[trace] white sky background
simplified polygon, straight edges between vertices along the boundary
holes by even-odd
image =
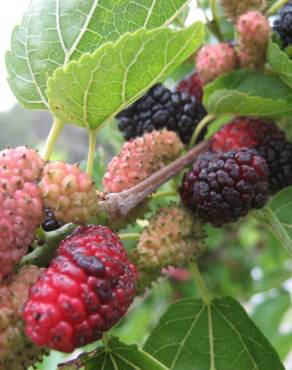
[[[6,50],[10,49],[10,41],[11,33],[15,25],[19,24],[21,22],[22,16],[26,9],[30,1],[31,0],[5,0],[5,5],[0,13],[0,22],[1,26],[0,37],[0,111],[4,111],[10,109],[14,105],[16,101],[14,96],[11,91],[6,79],[7,76],[5,62],[5,56]],[[190,19],[188,19],[188,24],[192,23],[196,19],[200,19],[202,16],[198,10],[196,12],[192,12]],[[194,8],[194,4],[192,4],[192,8]]]
[[[7,72],[6,74],[5,57],[6,50],[10,49],[10,39],[11,33],[15,25],[19,24],[26,9],[30,1],[31,0],[7,0],[0,13],[0,22],[1,26],[0,37],[0,112],[11,108],[16,101],[14,97],[6,80]]]

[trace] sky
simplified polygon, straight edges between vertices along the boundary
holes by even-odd
[[[5,5],[0,13],[0,22],[1,26],[0,39],[0,100],[0,111],[4,111],[10,108],[14,105],[16,101],[14,97],[6,80],[7,76],[5,62],[5,56],[6,50],[10,49],[10,39],[11,33],[15,25],[19,24],[26,9],[30,1],[31,0],[9,0],[5,1]]]
[[[4,111],[9,109],[15,104],[16,100],[7,82],[7,76],[5,62],[5,54],[8,49],[10,49],[10,39],[12,31],[15,26],[21,22],[22,16],[26,9],[30,1],[31,0],[8,0],[0,13],[0,22],[1,26],[0,39],[0,87],[1,85],[0,94],[0,112]],[[191,17],[189,18],[187,23],[189,24],[193,22],[195,18],[200,18],[200,14],[192,12]],[[194,3],[190,5],[194,8]]]

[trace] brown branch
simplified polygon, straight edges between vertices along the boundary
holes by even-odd
[[[164,167],[143,181],[129,189],[123,191],[119,193],[111,193],[106,195],[104,199],[99,202],[100,209],[106,213],[112,219],[122,218],[127,216],[131,210],[144,200],[159,187],[175,176],[187,166],[193,162],[200,154],[210,149],[210,139],[202,142],[193,148],[183,156],[179,158],[170,164]]]
[[[101,224],[110,224],[111,220],[118,218],[123,218],[127,216],[131,210],[148,197],[152,193],[163,184],[172,178],[197,158],[202,153],[210,149],[210,141],[208,140],[199,144],[184,155],[167,166],[164,167],[145,180],[131,188],[119,193],[111,193],[107,195],[99,203],[99,213],[97,216],[96,223]],[[75,226],[73,224],[63,225],[61,229],[45,234],[42,246],[36,246],[35,250],[24,257],[19,266],[27,264],[34,264],[40,267],[46,267],[50,262],[54,255],[56,250],[63,239],[72,232]]]

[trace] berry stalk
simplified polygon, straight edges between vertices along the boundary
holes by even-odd
[[[75,229],[75,225],[71,224],[68,224],[63,227],[57,230],[44,235],[44,237],[41,241],[41,245],[36,247],[32,252],[28,254],[23,257],[20,263],[20,267],[27,265],[35,265],[39,267],[46,267],[51,261],[61,241],[67,237]]]
[[[61,132],[65,124],[64,122],[55,117],[48,137],[45,146],[43,153],[43,159],[47,161],[49,160],[52,154],[54,147]]]
[[[121,233],[123,234],[119,234],[119,237],[121,241],[135,241],[139,239],[140,235],[139,233]]]
[[[192,136],[190,143],[190,147],[192,147],[196,142],[201,132],[211,121],[215,119],[215,116],[210,114],[209,114],[203,118],[199,123],[196,128]]]
[[[270,16],[274,14],[287,3],[288,3],[288,0],[279,0],[274,4],[267,10],[266,15]]]
[[[157,192],[152,195],[152,199],[157,199],[166,197],[171,196],[175,197],[176,196],[178,195],[177,190],[176,192],[176,188],[175,190],[165,191],[163,191]]]
[[[158,188],[173,177],[191,163],[202,153],[206,151],[210,148],[210,140],[208,140],[200,143],[183,156],[166,166],[149,177],[147,179],[128,189],[118,193],[111,193],[105,196],[105,199],[99,202],[100,209],[104,211],[113,219],[127,216],[129,212],[145,199]]]

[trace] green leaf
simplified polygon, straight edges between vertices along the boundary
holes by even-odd
[[[84,367],[87,370],[94,370],[98,369],[109,370],[168,370],[164,365],[147,353],[140,349],[135,345],[127,345],[121,342],[118,339],[114,338],[109,341],[107,349],[103,347],[91,353],[84,353],[79,358],[68,363],[59,366],[58,369],[63,370],[76,370]]]
[[[116,40],[127,32],[133,32],[141,28],[150,29],[168,25],[188,2],[188,0],[90,0],[83,1],[77,0],[32,0],[20,26],[16,27],[12,35],[11,51],[7,53],[6,60],[10,86],[15,95],[21,104],[30,109],[49,109],[46,93],[47,81],[48,77],[52,75],[55,69],[66,64],[71,60],[79,59],[83,53],[94,51],[105,42]]]
[[[204,90],[204,103],[209,113],[217,115],[224,114],[247,115],[275,118],[289,116],[292,112],[292,93],[291,89],[275,76],[265,75],[259,72],[253,72],[245,70],[239,70],[218,78],[213,82],[207,85]]]
[[[48,80],[48,94],[50,106],[55,115],[64,121],[74,123],[82,127],[93,129],[98,128],[107,121],[111,121],[119,111],[125,108],[137,99],[150,88],[153,84],[166,78],[168,74],[179,65],[200,46],[204,38],[204,27],[202,23],[197,23],[186,29],[178,31],[162,28],[148,31],[142,30],[130,34],[126,34],[115,43],[106,43],[94,53],[84,55],[77,61],[72,61],[64,68],[60,68],[55,71],[54,76]]]
[[[281,80],[290,87],[292,87],[292,60],[290,60],[288,56],[285,52],[281,50],[279,46],[271,40],[270,41],[268,46],[267,55],[267,59],[269,63],[272,68],[278,75]]]
[[[285,248],[288,253],[292,256],[292,187],[288,187],[277,193],[268,203],[263,210],[258,211],[254,212],[254,215],[269,226],[273,232],[280,241]]]
[[[172,370],[224,370],[228,369],[247,370],[284,370],[277,353],[251,320],[238,302],[230,297],[214,298],[209,305],[205,304],[200,300],[185,299],[173,304],[162,317],[158,325],[151,334],[143,348]]]
[[[273,289],[273,296],[269,297],[265,297],[265,299],[255,307],[252,317],[255,322],[262,331],[263,331],[264,335],[270,339],[272,344],[277,350],[281,357],[281,358],[285,358],[291,350],[292,333],[281,333],[279,329],[280,329],[280,325],[284,318],[284,316],[288,311],[291,306],[291,300],[290,295],[287,291],[278,289],[279,290]]]

